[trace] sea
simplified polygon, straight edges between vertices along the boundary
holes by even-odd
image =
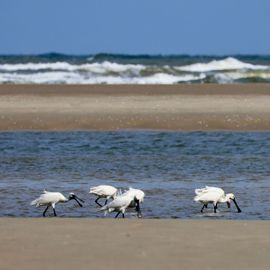
[[[38,208],[30,205],[31,201],[37,198],[44,190],[49,191],[62,192],[66,197],[71,191],[86,202],[81,209],[74,200],[67,203],[57,204],[56,210],[59,217],[102,218],[112,218],[116,214],[112,213],[105,217],[103,213],[95,203],[95,197],[89,193],[90,187],[102,184],[113,185],[123,192],[130,187],[142,189],[145,193],[145,200],[141,206],[143,218],[204,219],[265,220],[270,220],[270,132],[170,132],[135,130],[131,131],[89,132],[76,131],[72,132],[0,132],[0,217],[41,217],[45,207]],[[194,189],[203,187],[207,185],[221,187],[227,193],[234,193],[242,213],[238,213],[233,203],[229,210],[225,204],[220,204],[218,211],[215,215],[211,204],[202,215],[200,211],[201,205],[193,200],[195,195]],[[137,218],[135,213],[132,209],[127,212],[126,218]],[[48,216],[53,217],[52,209],[48,209]],[[100,202],[105,203],[102,198]]]
[[[200,55],[196,56],[184,55],[133,55],[111,54],[79,55],[66,55],[55,53],[49,53],[38,55],[0,55],[0,84],[169,84],[192,83],[216,83],[220,84],[233,83],[251,83],[255,82],[270,83],[270,55],[240,55],[208,56]]]

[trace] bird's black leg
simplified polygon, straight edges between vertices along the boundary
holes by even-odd
[[[122,218],[125,218],[125,216],[123,212],[122,214]]]
[[[227,207],[230,208],[230,202],[227,202]]]
[[[208,204],[205,204],[205,208],[208,208]]]
[[[99,205],[101,207],[103,206],[97,201],[101,198],[99,196],[95,201],[95,203]]]
[[[116,215],[115,218],[117,218],[121,212],[120,210]]]
[[[214,213],[216,213],[217,208],[217,204],[215,205],[214,203]]]
[[[43,213],[43,217],[45,217],[45,215],[49,207],[49,204],[44,211]]]
[[[106,199],[104,205],[105,207],[106,203],[107,205],[108,199]]]
[[[203,204],[203,207],[201,209],[201,213],[203,213],[204,208],[207,208],[207,205]]]
[[[54,216],[57,216],[55,209],[56,208],[53,208]]]

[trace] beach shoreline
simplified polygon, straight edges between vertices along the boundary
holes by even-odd
[[[269,228],[269,221],[263,221],[187,220],[170,220],[100,219],[40,218],[0,218],[0,239],[2,244],[0,248],[1,269],[39,269],[125,269],[187,269],[246,269],[268,269],[270,260],[268,255],[270,246],[270,241],[268,236]]]
[[[207,84],[181,84],[177,85],[0,85],[0,131],[19,131],[23,130],[38,131],[58,131],[91,130],[103,131],[114,130],[131,130],[135,129],[152,130],[183,131],[266,131],[270,130],[270,84],[247,84],[229,85]]]

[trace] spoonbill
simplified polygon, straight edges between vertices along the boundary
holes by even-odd
[[[118,217],[120,213],[122,213],[122,217],[125,218],[125,215],[124,215],[127,208],[134,202],[136,210],[140,209],[139,208],[138,203],[139,205],[139,201],[134,194],[130,192],[127,192],[118,196],[112,201],[100,208],[100,211],[105,211],[105,215],[109,212],[117,212],[116,216],[114,217],[116,218]]]
[[[75,200],[81,208],[82,206],[81,202],[82,203],[84,203],[84,201],[76,196],[74,193],[69,193],[69,197],[67,199],[62,193],[58,192],[51,192],[45,191],[39,197],[31,202],[31,205],[36,205],[36,207],[42,206],[46,206],[46,208],[43,213],[44,218],[47,211],[50,206],[53,208],[54,216],[57,216],[55,209],[55,205],[58,203],[65,203],[71,200]]]
[[[204,205],[201,209],[201,213],[203,213],[204,208],[207,208],[208,203],[213,203],[214,207],[214,213],[216,213],[216,211],[218,203],[227,203],[229,209],[230,207],[230,202],[233,201],[238,211],[238,213],[242,212],[238,205],[236,201],[235,196],[233,193],[229,193],[225,194],[224,190],[220,188],[214,187],[210,187],[206,186],[205,188],[197,189],[195,189],[196,196],[194,197],[194,201],[200,202]]]
[[[106,205],[109,199],[115,199],[115,198],[117,194],[117,190],[115,187],[108,185],[98,185],[100,186],[91,187],[89,193],[92,194],[93,194],[98,197],[97,198],[95,201],[95,203],[102,207],[102,205],[97,201],[101,198],[106,198],[104,206],[105,205]]]
[[[137,199],[137,201],[133,200],[130,203],[128,207],[129,208],[135,208],[135,209],[137,213],[138,218],[141,218],[142,216],[140,206],[141,203],[143,203],[145,195],[145,194],[142,190],[138,189],[134,189],[130,187],[123,195],[128,195],[132,196]]]
[[[206,193],[210,191],[215,191],[213,192],[220,193],[221,195],[225,194],[224,190],[220,188],[216,187],[214,187],[206,186],[206,187],[198,189],[195,189],[195,194],[199,195],[202,194]],[[226,202],[229,209],[230,207],[230,200],[229,200],[227,201]],[[208,204],[205,204],[203,208],[207,208]]]

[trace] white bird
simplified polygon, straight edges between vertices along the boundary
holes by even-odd
[[[194,200],[203,204],[201,211],[203,213],[204,208],[207,208],[208,203],[213,203],[214,207],[214,211],[216,214],[216,211],[218,203],[227,203],[229,209],[230,207],[230,202],[233,201],[239,213],[241,212],[241,210],[238,205],[235,198],[235,195],[232,193],[225,194],[224,190],[220,188],[214,187],[210,187],[206,186],[205,188],[197,189],[195,189],[196,197],[195,195]]]
[[[74,193],[69,193],[69,197],[67,199],[62,193],[58,192],[50,192],[44,191],[44,193],[40,195],[41,196],[31,202],[31,205],[36,205],[36,207],[43,206],[47,206],[43,213],[44,218],[47,211],[50,206],[53,208],[54,216],[56,216],[55,205],[58,203],[65,203],[71,200],[75,200],[79,205],[81,208],[82,206],[82,204],[80,202],[84,203],[84,201],[76,196]]]
[[[137,212],[137,215],[140,219],[142,216],[140,206],[141,203],[143,203],[145,195],[145,194],[142,190],[138,189],[134,189],[130,187],[123,195],[130,195],[136,198],[136,203],[133,199],[131,202],[129,206],[129,208],[135,208]]]
[[[97,204],[102,207],[102,205],[97,201],[101,198],[106,198],[105,204],[103,205],[106,205],[108,200],[111,199],[115,199],[115,198],[117,194],[117,189],[115,187],[108,185],[98,185],[100,186],[91,187],[89,193],[94,195],[97,196],[97,199],[95,200],[96,204]]]
[[[115,217],[116,219],[121,212],[122,214],[123,219],[126,216],[124,215],[126,210],[131,204],[134,201],[136,209],[137,209],[137,204],[140,202],[132,192],[127,192],[125,193],[120,195],[115,198],[114,200],[100,208],[100,211],[105,211],[105,215],[109,212],[117,212],[117,213]]]

